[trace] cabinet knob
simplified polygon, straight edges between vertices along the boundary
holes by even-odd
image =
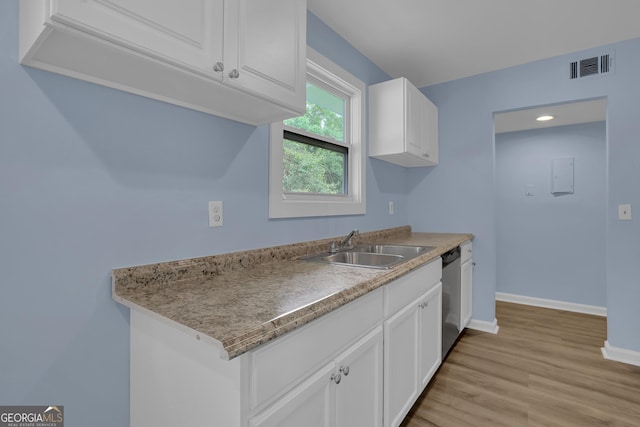
[[[424,157],[429,158],[430,158],[430,155],[428,154],[424,154]]]
[[[222,72],[224,69],[224,64],[222,62],[218,62],[213,66],[213,70],[216,72]]]
[[[337,373],[339,374],[332,374],[331,378],[329,378],[337,384],[339,384],[341,381],[341,374]]]
[[[229,74],[229,76],[231,79],[235,79],[239,77],[239,73],[237,69],[233,69]]]
[[[342,366],[344,367],[340,367],[340,372],[346,376],[348,376],[348,375],[350,371],[349,366]]]

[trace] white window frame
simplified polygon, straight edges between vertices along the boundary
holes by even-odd
[[[366,87],[363,82],[311,48],[307,46],[307,75],[348,96],[350,100],[345,116],[348,120],[345,124],[345,142],[348,142],[347,193],[339,195],[291,193],[283,192],[283,134],[284,126],[282,121],[270,124],[269,211],[269,218],[283,218],[344,215],[358,215],[366,213],[366,187],[365,110]]]

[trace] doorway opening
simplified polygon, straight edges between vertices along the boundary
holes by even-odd
[[[607,203],[606,98],[554,105],[541,106],[494,114],[496,240],[496,299],[606,316],[606,209]],[[552,120],[539,122],[535,119],[542,115],[554,116]]]

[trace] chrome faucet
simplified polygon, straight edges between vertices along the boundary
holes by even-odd
[[[346,249],[353,247],[351,242],[352,238],[359,235],[359,229],[354,229],[342,240],[336,244],[336,242],[332,242],[330,248],[330,252],[333,253]]]

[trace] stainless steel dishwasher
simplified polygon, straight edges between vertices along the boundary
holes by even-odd
[[[461,330],[461,281],[460,248],[458,247],[442,255],[442,263],[443,267],[442,274],[442,359],[444,360],[446,356],[455,342]]]

